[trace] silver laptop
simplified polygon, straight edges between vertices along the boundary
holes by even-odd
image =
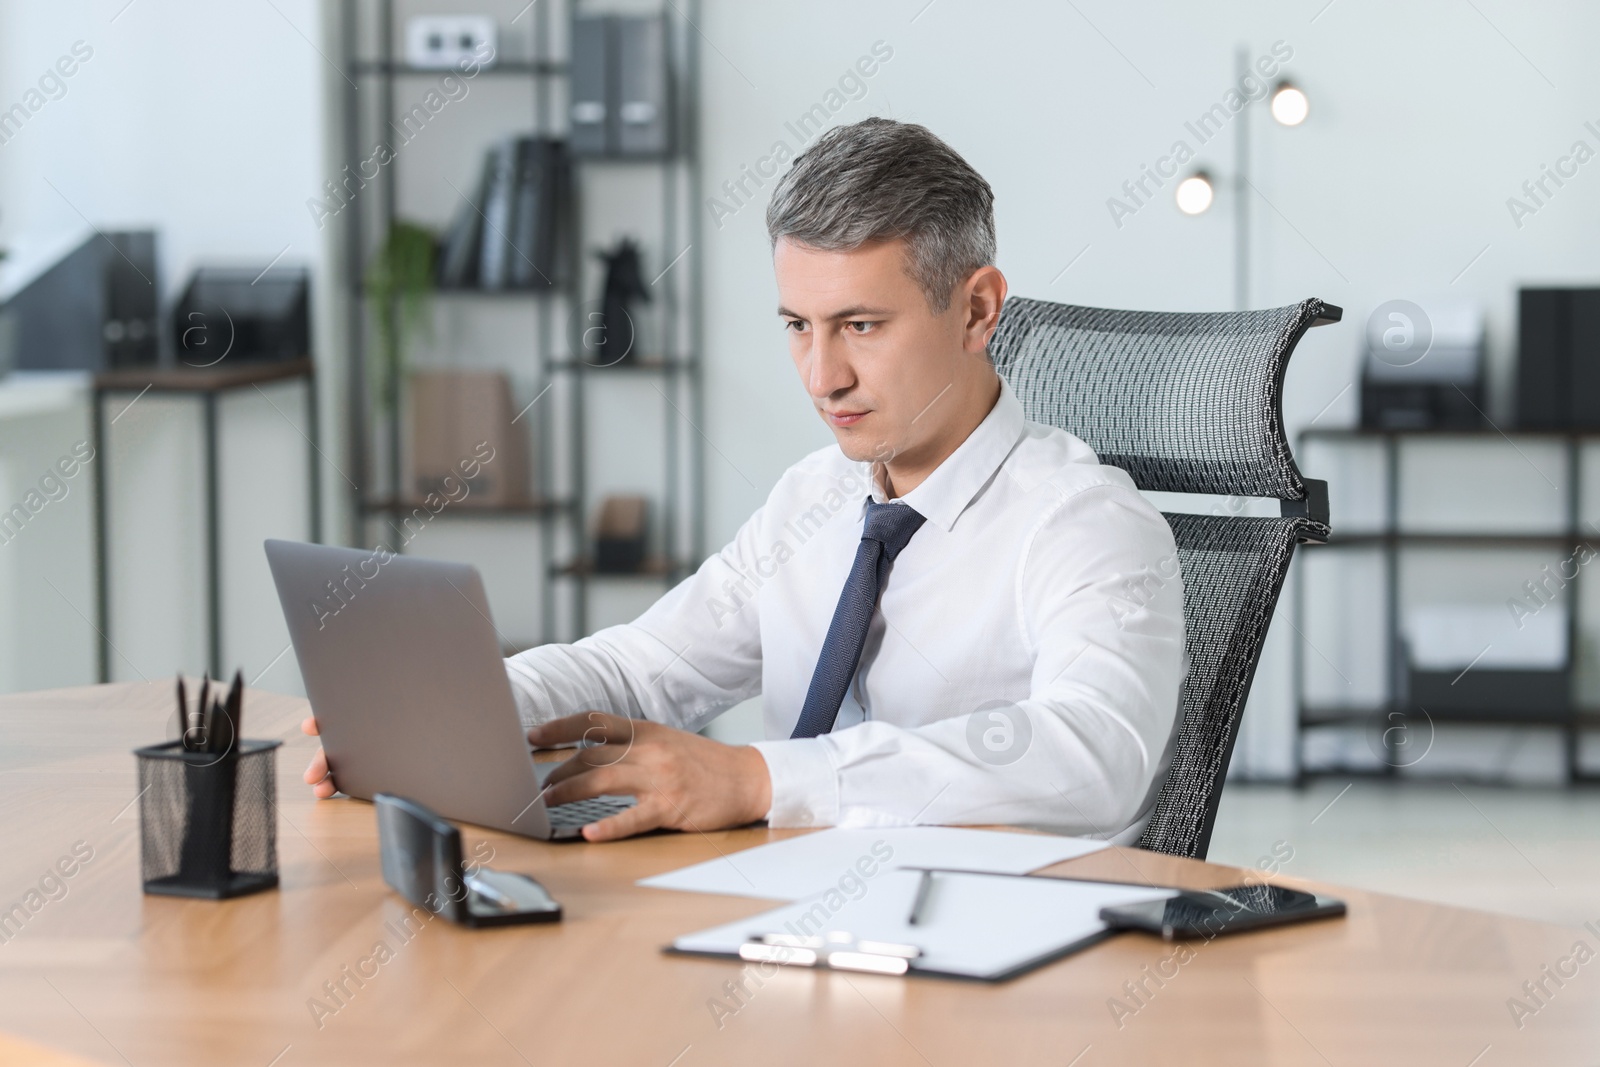
[[[545,840],[578,838],[580,827],[633,804],[632,797],[607,797],[550,807],[543,803],[543,782],[558,764],[534,762],[516,708],[480,576],[470,565],[269,539],[264,547],[336,786],[347,795],[369,800],[380,791],[410,798],[449,818]]]

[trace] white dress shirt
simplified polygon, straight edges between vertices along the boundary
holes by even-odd
[[[1165,773],[1175,730],[1184,641],[1181,580],[1171,528],[1120,469],[1102,465],[1088,444],[1061,430],[1029,422],[1005,383],[984,422],[923,482],[900,499],[927,518],[889,569],[857,671],[831,734],[791,740],[829,626],[859,545],[866,499],[884,501],[880,471],[829,446],[793,465],[731,542],[632,623],[608,628],[570,645],[539,646],[506,661],[520,713],[527,724],[594,708],[696,731],[729,706],[760,694],[767,740],[755,743],[769,767],[772,827],[940,824],[1028,824],[1125,842],[1138,838]]]

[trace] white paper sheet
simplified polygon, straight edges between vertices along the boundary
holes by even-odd
[[[849,894],[857,881],[869,882],[898,867],[939,867],[1019,875],[1105,848],[1103,841],[1069,837],[938,827],[863,829],[828,829],[757,847],[638,881],[640,886],[791,901],[838,888]]]
[[[1169,897],[1174,892],[1149,887],[971,874],[936,874],[915,926],[906,922],[921,877],[918,871],[889,871],[871,882],[859,897],[831,904],[827,893],[761,914],[678,938],[672,946],[681,951],[734,955],[747,939],[771,933],[821,937],[836,931],[861,939],[915,945],[923,952],[912,969],[977,978],[996,978],[1088,943],[1107,929],[1098,914],[1102,907]]]

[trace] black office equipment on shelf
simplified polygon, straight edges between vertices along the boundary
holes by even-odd
[[[1473,428],[1484,425],[1484,322],[1481,310],[1469,303],[1435,307],[1429,312],[1407,301],[1390,301],[1380,306],[1367,323],[1361,382],[1361,422],[1364,427],[1383,429],[1450,429]]]
[[[499,26],[493,17],[481,14],[451,15],[426,14],[409,16],[404,27],[406,61],[415,68],[435,70],[462,69],[472,63],[492,67],[498,52]]]
[[[635,348],[638,330],[629,306],[636,301],[648,301],[652,298],[643,278],[638,247],[632,240],[623,237],[613,250],[599,252],[598,256],[607,265],[599,310],[590,312],[585,321],[583,359],[596,366],[612,366],[638,359]]]
[[[1511,709],[1533,721],[1559,719],[1568,713],[1572,680],[1568,606],[1555,602],[1542,603],[1512,621],[1502,603],[1433,603],[1411,606],[1403,612],[1399,649],[1404,665],[1399,703],[1412,709],[1420,719],[1421,710],[1470,722],[1475,714],[1496,718]]]
[[[1566,717],[1569,709],[1570,673],[1566,670],[1463,669],[1455,671],[1427,671],[1410,664],[1405,704],[1416,709],[1428,708],[1428,714],[1442,713],[1467,722],[1480,715],[1492,720],[1500,717],[1506,708],[1520,708],[1529,722],[1542,722]]]
[[[1600,430],[1600,288],[1523,288],[1519,295],[1517,378],[1517,427],[1535,430]]]
[[[156,234],[150,230],[95,232],[55,261],[37,264],[37,272],[21,281],[0,307],[0,373],[12,369],[101,371],[156,363],[159,355],[159,327]],[[26,270],[13,262],[11,271]]]
[[[304,358],[310,353],[309,272],[303,268],[249,269],[204,267],[196,269],[172,311],[172,336],[176,359],[182,366],[211,367],[226,359],[236,362],[282,362]]]
[[[640,573],[646,559],[648,502],[645,497],[633,495],[607,496],[601,503],[596,523],[595,568],[599,573]]]

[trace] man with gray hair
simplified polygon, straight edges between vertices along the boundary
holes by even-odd
[[[793,465],[730,543],[631,624],[608,628],[570,645],[543,645],[506,661],[514,694],[534,745],[588,742],[549,779],[548,803],[633,794],[639,803],[583,829],[588,840],[608,840],[658,828],[712,830],[766,819],[772,827],[1030,823],[1126,843],[1136,839],[1156,801],[1174,736],[1184,639],[1181,582],[1164,579],[1130,602],[1125,587],[1148,573],[1172,574],[1176,551],[1170,528],[1121,470],[1100,464],[1090,446],[1064,431],[1031,423],[986,354],[1008,287],[995,262],[993,190],[952,148],[920,126],[876,118],[828,131],[794,161],[767,208],[783,330],[807,397],[838,441]],[[726,745],[694,733],[726,708],[760,694],[767,741]],[[320,797],[335,791],[320,751],[306,774]]]

